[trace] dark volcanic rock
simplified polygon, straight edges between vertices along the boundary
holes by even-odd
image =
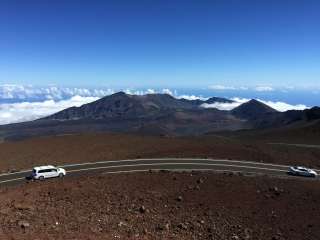
[[[216,97],[212,97],[205,101],[205,103],[211,104],[214,103],[233,103],[234,101],[229,99]]]
[[[237,117],[249,120],[253,120],[264,117],[269,114],[273,114],[279,112],[274,109],[263,103],[253,99],[239,106],[231,111],[233,115],[237,116]]]
[[[94,102],[78,107],[73,107],[62,111],[45,118],[43,119],[52,120],[65,120],[92,119],[125,118],[129,119],[146,117],[147,116],[155,116],[162,111],[172,109],[189,109],[198,108],[198,105],[196,105],[192,102],[185,100],[176,99],[170,95],[166,94],[131,95],[126,94],[123,92],[119,92],[100,99]]]

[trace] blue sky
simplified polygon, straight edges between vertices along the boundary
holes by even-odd
[[[238,87],[243,86],[259,86],[311,88],[320,88],[320,1],[302,0],[260,0],[248,1],[244,0],[178,1],[174,0],[150,1],[125,1],[27,0],[1,0],[0,5],[0,84],[25,84],[42,85],[55,84],[61,86],[148,87],[182,87],[201,88],[218,85]]]

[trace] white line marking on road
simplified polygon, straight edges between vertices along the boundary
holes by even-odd
[[[32,171],[30,170],[24,170],[22,171],[21,171],[9,173],[0,174],[0,177],[5,176],[7,176],[21,173],[26,173]]]
[[[302,144],[286,143],[267,143],[270,145],[276,145],[291,146],[297,147],[308,148],[318,148],[319,150],[320,146],[320,145],[314,145],[306,144]]]
[[[109,174],[126,173],[143,172],[156,171],[173,171],[171,172],[178,171],[183,171],[190,172],[195,171],[194,169],[174,168],[176,169],[163,169],[151,168],[153,169],[139,170],[125,170],[119,171],[105,172],[101,174]],[[196,171],[202,171],[219,172],[244,172],[239,170],[237,171],[219,170],[217,169],[196,169]],[[246,172],[244,173],[251,174],[258,174],[255,172]]]
[[[21,178],[17,178],[8,180],[1,181],[0,184],[9,182],[18,181],[26,178],[23,178],[25,177]]]
[[[136,159],[120,160],[102,161],[73,164],[61,165],[61,167],[70,167],[87,165],[102,164],[112,163],[125,162],[147,161],[167,161],[171,160],[184,161],[182,160],[191,161],[201,161],[218,162],[216,161],[223,162],[230,162],[248,164],[252,164],[269,166],[280,167],[291,167],[288,165],[281,165],[277,164],[265,163],[249,161],[236,160],[218,159],[201,159],[194,158],[196,159],[190,158],[151,158],[149,159]]]
[[[287,172],[286,170],[272,169],[267,168],[263,168],[248,166],[231,165],[227,164],[215,164],[197,163],[156,163],[152,164],[143,164],[125,165],[111,166],[97,167],[82,169],[70,170],[67,172],[76,172],[93,170],[106,169],[111,168],[132,167],[151,166],[159,166],[178,165],[185,165],[204,166],[214,166],[227,167],[246,168],[254,169],[265,170],[281,172]],[[196,170],[198,169],[193,169]]]

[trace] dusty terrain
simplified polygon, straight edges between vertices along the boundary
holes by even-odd
[[[252,177],[229,174],[158,172],[145,172],[147,173],[115,174],[108,175],[101,173],[96,176],[75,176],[63,179],[55,179],[42,182],[32,182],[0,189],[0,239],[136,239],[271,239],[288,239],[293,240],[310,239],[319,239],[320,229],[320,182],[316,181],[289,179],[280,179],[265,177]]]
[[[68,135],[52,137],[43,137],[11,142],[4,142],[0,144],[0,168],[1,172],[5,172],[24,169],[30,169],[33,165],[74,163],[87,162],[93,162],[107,160],[142,158],[181,157],[208,158],[215,158],[243,160],[274,163],[285,164],[296,164],[309,166],[315,168],[320,168],[320,149],[312,148],[301,148],[289,146],[274,145],[270,145],[266,143],[252,140],[225,138],[227,137],[211,136],[176,138],[120,134],[84,134],[82,135]]]
[[[64,179],[54,179],[43,182],[32,182],[8,186],[0,185],[0,239],[159,239],[291,239],[318,239],[320,232],[320,182],[311,180],[273,178],[265,176],[240,176],[235,174],[151,172],[107,175],[105,173],[69,176]],[[121,134],[83,134],[33,138],[25,140],[0,143],[0,168],[2,172],[15,171],[21,169],[27,169],[34,165],[74,163],[136,158],[182,157],[234,159],[286,164],[300,164],[320,168],[320,149],[309,149],[290,146],[270,145],[263,141],[237,137],[208,136],[175,138]]]

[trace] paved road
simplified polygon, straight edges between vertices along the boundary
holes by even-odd
[[[210,171],[228,171],[248,173],[273,175],[282,176],[286,176],[287,171],[289,166],[254,162],[217,159],[191,159],[185,158],[181,159],[171,158],[165,159],[136,159],[128,160],[106,161],[91,163],[72,164],[59,166],[66,169],[67,173],[67,176],[84,173],[90,171],[102,171],[108,173],[135,172],[153,170],[187,170]],[[4,185],[9,183],[26,181],[25,177],[31,174],[31,170],[27,170],[14,173],[2,174],[0,176],[0,184]]]
[[[320,145],[316,145],[304,144],[300,144],[284,143],[269,143],[267,144],[274,145],[278,145],[291,146],[295,147],[310,148],[315,148],[320,149]]]

